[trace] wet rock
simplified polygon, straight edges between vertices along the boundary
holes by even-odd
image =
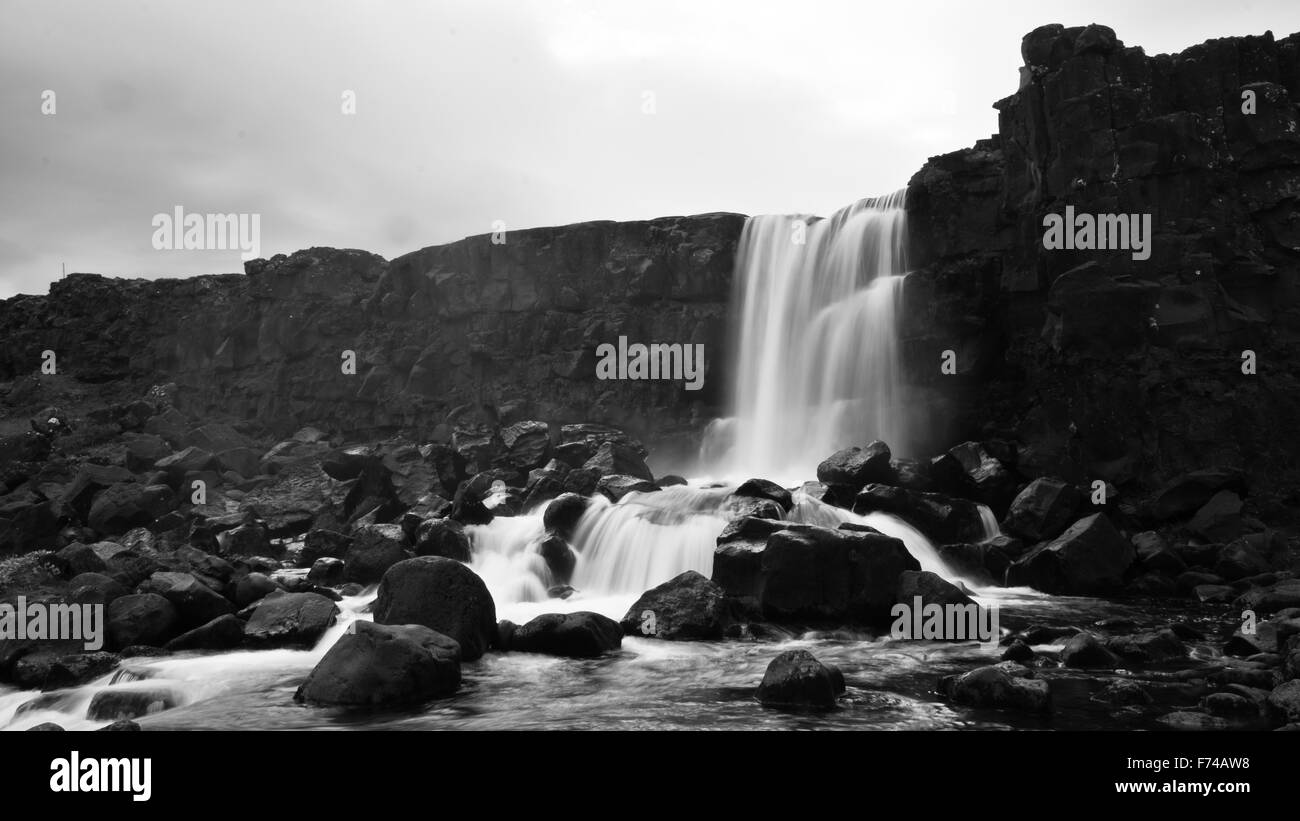
[[[244,637],[245,623],[233,614],[226,614],[178,636],[167,643],[164,649],[174,652],[189,650],[225,650],[235,648],[243,642]]]
[[[1228,581],[1232,581],[1268,572],[1271,568],[1269,562],[1252,546],[1245,539],[1237,539],[1224,547],[1219,554],[1219,558],[1213,569],[1215,573]]]
[[[943,608],[949,605],[963,605],[974,604],[973,600],[955,585],[930,571],[906,570],[899,575],[897,583],[896,602],[912,607],[916,599],[920,599],[923,606],[933,604]]]
[[[623,634],[618,622],[596,613],[583,611],[563,614],[543,614],[516,628],[510,636],[505,650],[516,652],[540,653],[573,658],[594,658],[619,649]]]
[[[82,573],[69,580],[68,601],[77,604],[100,604],[107,605],[116,599],[129,594],[130,590],[115,579],[100,573]]]
[[[558,496],[548,504],[543,515],[543,524],[546,530],[557,535],[566,542],[571,541],[578,524],[588,506],[588,500],[579,494],[566,492]]]
[[[93,695],[86,714],[87,719],[94,721],[116,721],[139,718],[176,707],[179,702],[174,693],[168,690],[158,689],[142,689],[108,688]]]
[[[272,547],[269,532],[265,524],[259,521],[247,521],[239,526],[222,532],[217,536],[218,552],[227,556],[271,556],[281,551]]]
[[[769,500],[777,504],[784,513],[788,513],[793,505],[792,493],[774,482],[762,479],[754,478],[744,482],[733,492],[733,496],[737,497]]]
[[[1225,720],[1208,714],[1190,711],[1176,711],[1156,719],[1159,723],[1172,729],[1183,730],[1196,730],[1201,731],[1226,729],[1229,725]]]
[[[1092,700],[1119,706],[1143,706],[1152,704],[1154,700],[1149,691],[1141,684],[1130,679],[1115,679],[1107,684],[1102,690],[1092,696]]]
[[[1219,692],[1207,696],[1203,702],[1203,708],[1211,715],[1228,719],[1246,719],[1258,717],[1260,711],[1256,703],[1241,695],[1227,692]]]
[[[334,586],[342,583],[345,575],[344,563],[339,559],[324,557],[316,560],[309,571],[306,579],[315,585]]]
[[[381,524],[359,525],[354,532],[354,539],[345,556],[345,581],[372,584],[378,582],[391,567],[407,558],[403,534],[399,525]]]
[[[958,675],[944,677],[939,684],[939,690],[956,704],[979,708],[1005,709],[1035,713],[1046,713],[1051,711],[1052,705],[1050,690],[1046,681],[1014,675],[997,666],[986,666]]]
[[[100,573],[106,569],[106,564],[90,546],[77,542],[65,547],[54,554],[51,558],[51,562],[64,576],[69,578],[86,573]]]
[[[112,652],[97,651],[69,655],[61,657],[50,666],[44,680],[43,689],[50,690],[69,688],[84,685],[107,674],[117,667],[121,660],[121,656]]]
[[[842,674],[834,667],[824,664],[806,650],[792,650],[781,653],[769,663],[757,692],[757,699],[766,707],[829,709],[835,706],[837,698],[846,690]]]
[[[1266,587],[1252,589],[1242,594],[1233,601],[1234,607],[1244,610],[1251,609],[1261,616],[1271,615],[1292,608],[1300,608],[1300,579],[1285,579]]]
[[[636,492],[642,493],[657,492],[661,489],[651,481],[632,476],[611,474],[603,476],[597,483],[596,490],[602,493],[612,501],[617,503],[629,494]]]
[[[551,579],[559,585],[567,585],[571,580],[577,561],[577,555],[567,543],[556,535],[550,535],[539,545],[539,551],[544,560]]]
[[[1190,515],[1206,504],[1220,490],[1226,488],[1241,490],[1243,485],[1243,475],[1238,469],[1214,468],[1188,472],[1174,479],[1161,488],[1152,499],[1151,508],[1152,515],[1159,520],[1168,520]]]
[[[732,596],[748,599],[756,604],[767,619],[777,622],[827,622],[888,625],[900,574],[907,570],[920,570],[920,564],[907,551],[902,542],[869,529],[831,529],[785,522],[785,527],[774,531],[762,542],[742,536],[742,532],[760,532],[765,526],[752,524],[764,520],[748,518],[732,532],[719,535],[713,580]]]
[[[853,508],[855,513],[864,514],[877,511],[891,513],[898,516],[936,542],[949,543],[981,541],[985,536],[983,521],[977,505],[971,501],[935,493],[922,493],[880,484],[869,484],[855,497]]]
[[[321,529],[314,529],[307,533],[303,546],[298,558],[298,567],[310,567],[319,559],[325,557],[341,559],[345,556],[353,541],[352,537],[339,532]]]
[[[319,662],[295,694],[296,700],[313,704],[349,706],[380,706],[413,704],[453,694],[459,688],[461,651],[454,639],[421,625],[383,625],[357,620]]]
[[[1017,638],[1012,641],[1005,651],[1001,654],[1000,659],[1004,661],[1011,661],[1019,663],[1027,663],[1035,657],[1035,654],[1031,647],[1021,639]]]
[[[254,572],[246,575],[236,582],[234,590],[234,602],[237,607],[244,608],[258,601],[281,588],[269,577],[262,573]]]
[[[1044,592],[1071,595],[1090,595],[1114,590],[1122,584],[1124,574],[1134,560],[1135,550],[1115,529],[1105,513],[1097,513],[1079,520],[1053,541],[1032,550],[1008,568],[1007,583],[1012,586],[1027,585]]]
[[[1149,664],[1184,658],[1188,655],[1187,648],[1172,630],[1166,629],[1157,631],[1141,633],[1129,636],[1112,637],[1105,642],[1105,647],[1128,662]]]
[[[1002,530],[1033,543],[1052,539],[1060,535],[1073,520],[1083,501],[1083,496],[1074,485],[1058,479],[1043,477],[1034,480],[1015,497],[1002,524]]]
[[[1081,669],[1114,669],[1120,666],[1120,659],[1112,652],[1095,636],[1089,633],[1078,633],[1067,641],[1059,654],[1063,666]]]
[[[310,647],[315,645],[323,635],[335,622],[339,611],[333,601],[317,593],[278,593],[263,598],[256,606],[244,629],[245,636],[251,644],[266,646],[293,646]]]
[[[653,474],[643,461],[640,453],[633,449],[613,442],[604,442],[596,451],[581,467],[586,470],[591,471],[603,477],[615,476],[624,476],[653,483],[654,478]]]
[[[874,441],[864,448],[855,446],[838,451],[821,462],[817,469],[817,481],[830,485],[843,485],[851,494],[869,484],[890,482],[893,478],[890,449],[884,442]]]
[[[119,649],[135,645],[145,645],[160,646],[179,632],[181,620],[174,605],[163,596],[153,593],[144,593],[118,597],[107,607],[106,626],[110,647]]]
[[[452,519],[430,519],[421,523],[417,531],[414,550],[416,556],[441,556],[468,563],[471,558],[471,546],[462,524]]]
[[[172,489],[164,485],[145,485],[133,483],[120,483],[108,487],[96,494],[88,515],[87,524],[99,533],[121,533],[133,527],[150,523],[175,507],[176,501]]]
[[[56,731],[65,731],[63,727],[57,724],[50,722],[45,722],[28,728],[27,732]]]
[[[483,581],[464,564],[444,557],[423,556],[405,560],[394,565],[384,574],[373,609],[375,624],[419,624],[450,637],[459,643],[464,661],[478,660],[492,645],[497,631],[495,604]]]
[[[154,574],[137,589],[141,593],[155,593],[167,599],[175,608],[180,620],[177,627],[187,629],[208,623],[222,615],[233,613],[234,608],[230,601],[221,596],[189,573],[159,572]]]
[[[991,455],[980,443],[968,441],[950,449],[947,453],[933,461],[931,465],[931,475],[941,488],[987,505],[998,515],[1005,514],[1010,503],[1016,495],[1016,479],[997,458]]]
[[[630,608],[620,623],[624,635],[669,640],[722,640],[733,621],[733,608],[721,587],[695,571],[687,571],[644,593]]]

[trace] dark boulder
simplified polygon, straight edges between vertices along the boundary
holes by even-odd
[[[136,590],[140,593],[155,593],[165,598],[175,607],[180,620],[178,627],[188,629],[205,624],[223,615],[233,613],[234,607],[231,602],[215,592],[189,573],[159,572],[154,574]]]
[[[557,535],[565,541],[571,541],[578,525],[588,506],[588,499],[575,493],[566,492],[558,496],[548,504],[543,515],[543,524],[546,530]]]
[[[245,623],[234,614],[226,614],[180,635],[165,644],[165,649],[173,652],[187,650],[225,650],[239,646],[244,640]]]
[[[817,470],[817,481],[830,485],[844,485],[852,492],[872,483],[885,483],[893,480],[890,447],[883,442],[874,441],[865,447],[850,447],[836,452],[819,464]]]
[[[1002,709],[1035,713],[1046,713],[1051,711],[1052,703],[1049,684],[1045,681],[1028,677],[1023,673],[1029,672],[1013,664],[1009,668],[1006,662],[999,665],[981,667],[963,674],[944,677],[939,684],[939,690],[956,704],[978,708]]]
[[[418,625],[384,625],[357,620],[319,662],[295,694],[296,700],[312,704],[346,706],[378,706],[414,704],[453,694],[459,688],[461,651],[455,640],[426,627]]]
[[[764,706],[794,708],[828,709],[835,706],[838,696],[846,690],[842,674],[835,668],[822,663],[806,650],[792,650],[781,653],[769,664],[757,692],[757,698]]]
[[[250,644],[266,646],[291,646],[310,647],[315,645],[324,634],[335,622],[339,611],[334,602],[318,593],[303,592],[273,594],[262,599],[256,606],[245,627],[245,635]]]
[[[1002,529],[1008,533],[1032,543],[1052,539],[1060,535],[1073,520],[1083,501],[1083,496],[1074,485],[1057,479],[1043,477],[1034,480],[1015,497],[1002,524]]]
[[[407,558],[403,533],[400,525],[382,524],[358,525],[354,532],[354,539],[345,556],[345,580],[362,584],[372,584],[381,580],[388,569]]]
[[[115,599],[107,608],[106,625],[110,648],[119,649],[135,645],[161,646],[179,632],[181,622],[175,606],[167,599],[155,593],[143,593],[124,596]]]
[[[985,538],[985,526],[977,504],[967,500],[935,493],[924,493],[878,484],[868,484],[854,499],[853,512],[864,514],[878,511],[894,514],[919,530],[933,541],[943,543],[979,541]]]
[[[721,640],[733,622],[733,606],[722,587],[695,571],[687,571],[647,591],[633,604],[620,622],[624,635],[669,640]]]
[[[427,520],[421,523],[416,532],[414,551],[416,556],[440,556],[468,563],[471,558],[471,545],[463,525],[455,520],[443,518]]]
[[[516,628],[509,637],[506,651],[537,653],[574,658],[595,658],[620,648],[623,634],[618,622],[596,613],[583,611],[563,614],[543,614]]]
[[[1054,540],[1031,551],[1008,568],[1007,583],[1012,586],[1027,585],[1044,592],[1069,595],[1088,595],[1108,592],[1121,586],[1124,575],[1136,556],[1132,545],[1121,536],[1103,512],[1082,518]]]
[[[405,560],[393,565],[383,576],[374,605],[374,621],[378,624],[419,624],[450,637],[459,643],[464,661],[472,661],[482,656],[494,643],[497,627],[495,604],[484,582],[464,564],[444,557],[423,556]]]

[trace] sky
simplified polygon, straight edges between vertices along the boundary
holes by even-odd
[[[717,211],[826,214],[858,198],[899,190],[928,157],[965,147],[997,130],[994,102],[1017,90],[1020,37],[1038,25],[1103,23],[1150,54],[1178,51],[1216,36],[1300,32],[1300,2],[1056,2],[862,2],[734,0],[416,2],[412,0],[251,0],[126,2],[122,0],[0,0],[0,296],[44,293],[63,271],[147,278],[243,271],[241,250],[160,249],[158,214],[240,214],[257,217],[261,257],[316,246],[363,248],[388,257],[474,234],[600,219],[628,220]]]

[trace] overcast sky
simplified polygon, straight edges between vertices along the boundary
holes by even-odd
[[[1103,22],[1149,53],[1177,51],[1211,37],[1300,30],[1300,2],[952,2],[842,2],[739,0],[390,2],[141,2],[4,0],[0,42],[0,296],[44,292],[60,270],[149,277],[242,271],[239,251],[154,251],[152,217],[163,212],[260,214],[262,256],[319,245],[368,249],[388,257],[490,230],[498,219],[509,229],[600,219],[628,220],[713,211],[827,213],[856,198],[900,189],[927,157],[969,145],[997,129],[993,102],[1016,91],[1020,37],[1038,24]],[[355,115],[342,114],[344,90],[355,92]],[[42,114],[42,94],[54,90],[55,114]]]

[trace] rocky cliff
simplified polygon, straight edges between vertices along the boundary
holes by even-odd
[[[74,275],[53,284],[48,296],[20,296],[0,303],[0,323],[7,341],[0,353],[0,380],[14,381],[7,401],[13,413],[68,402],[67,390],[125,402],[137,398],[153,384],[176,383],[176,406],[197,417],[241,422],[273,437],[310,424],[349,438],[376,438],[401,430],[424,441],[444,438],[468,411],[475,422],[503,422],[524,418],[556,421],[614,421],[651,439],[698,427],[719,410],[725,384],[716,374],[722,357],[735,247],[744,219],[741,215],[711,214],[625,223],[601,222],[509,232],[496,244],[488,234],[418,251],[390,261],[362,251],[316,248],[248,263],[245,274],[148,281]],[[622,335],[634,342],[703,343],[707,371],[702,390],[685,392],[681,382],[597,381],[595,348]],[[56,352],[56,379],[40,374],[41,352]],[[356,353],[355,375],[343,371],[345,351]]]
[[[942,423],[935,439],[996,438],[1025,477],[1049,474],[1143,490],[1184,471],[1214,465],[1247,470],[1258,514],[1274,516],[1299,501],[1297,423],[1300,310],[1300,129],[1300,35],[1216,39],[1172,55],[1148,56],[1101,25],[1071,28],[1050,24],[1024,37],[1020,89],[997,104],[1000,132],[968,149],[933,158],[911,180],[907,204],[915,274],[908,280],[907,343],[911,368]],[[1078,214],[1151,214],[1150,257],[1138,260],[1129,250],[1046,250],[1043,216],[1064,213],[1068,205]],[[944,350],[956,353],[957,374],[940,373]],[[1244,373],[1245,351],[1254,352],[1255,373]]]

